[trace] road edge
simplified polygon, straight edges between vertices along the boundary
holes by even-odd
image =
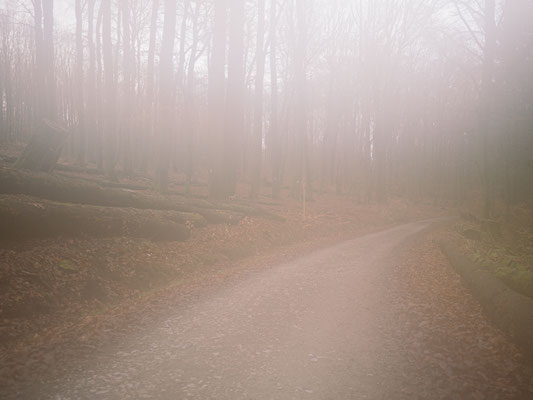
[[[533,365],[533,299],[516,292],[511,289],[472,259],[458,250],[453,244],[442,240],[437,243],[452,266],[461,277],[467,287],[481,305],[484,311],[492,322],[506,334],[510,339],[523,353],[527,362]]]

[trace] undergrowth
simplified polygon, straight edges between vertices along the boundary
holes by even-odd
[[[496,234],[488,230],[486,222],[479,220],[459,223],[456,228],[466,238],[467,250],[477,263],[488,270],[512,289],[533,299],[533,229],[520,229],[508,224],[500,224]]]

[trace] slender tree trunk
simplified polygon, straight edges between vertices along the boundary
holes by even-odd
[[[104,105],[103,110],[105,142],[104,155],[104,165],[108,178],[116,180],[115,170],[116,156],[116,128],[115,115],[116,103],[114,71],[111,35],[111,0],[102,0],[101,6],[102,8],[102,44],[103,66],[103,89]]]
[[[495,19],[495,0],[485,0],[485,42],[480,100],[479,123],[478,121],[479,131],[482,138],[483,169],[484,189],[484,214],[486,218],[490,217],[493,211],[493,178],[494,171],[492,170],[491,153],[493,123],[491,123],[492,104],[494,95],[493,83],[495,55],[497,36],[497,29]]]
[[[159,104],[158,121],[158,154],[157,177],[158,186],[161,191],[166,192],[168,185],[168,171],[170,160],[170,151],[169,147],[171,142],[173,125],[173,104],[172,100],[173,90],[173,53],[175,37],[176,23],[176,0],[165,0],[164,24],[160,60]]]
[[[107,118],[104,111],[104,107],[105,97],[103,85],[104,85],[102,51],[102,24],[103,20],[104,4],[101,3],[99,8],[96,25],[95,49],[97,70],[96,73],[96,100],[95,111],[97,115],[98,127],[96,134],[96,157],[98,169],[102,170],[104,167],[104,141],[105,129],[107,129]]]
[[[277,200],[280,196],[281,190],[281,136],[279,131],[278,110],[278,84],[277,61],[277,8],[276,6],[277,0],[271,0],[270,13],[270,68],[271,90],[271,104],[270,127],[270,132],[272,140],[272,170],[273,174],[272,181],[272,197]]]
[[[7,53],[6,42],[6,32],[2,30],[2,35],[4,36],[4,40],[2,40],[2,47],[1,51],[3,52],[4,62],[0,62],[0,99],[4,100],[6,90],[4,89],[6,80],[10,78],[10,66],[6,56],[4,55]],[[8,137],[6,123],[6,115],[5,117],[4,107],[0,107],[0,145],[6,142]],[[0,24],[4,25],[2,20],[0,18]],[[6,109],[10,105],[6,104]]]
[[[83,38],[82,40],[83,22],[82,7],[81,0],[76,0],[75,3],[76,29],[76,98],[77,114],[77,130],[76,151],[77,161],[79,165],[83,165],[85,161],[86,140],[85,135],[85,114],[84,93],[83,89],[84,83],[84,77],[83,66],[84,62],[83,51]]]
[[[196,6],[193,19],[193,35],[190,55],[187,70],[187,84],[185,96],[184,125],[185,132],[187,139],[186,165],[185,167],[187,179],[186,186],[186,191],[188,195],[190,192],[190,186],[192,181],[192,177],[194,173],[195,147],[195,121],[194,117],[195,109],[194,101],[195,83],[195,65],[197,56],[199,35],[199,29],[198,22],[201,6],[202,5],[197,3]]]
[[[35,63],[34,70],[36,94],[35,99],[35,125],[39,126],[42,119],[46,117],[45,104],[46,85],[44,56],[42,9],[41,0],[34,0],[34,20],[35,42]]]
[[[43,22],[43,59],[45,78],[45,92],[46,96],[45,105],[46,110],[45,117],[51,120],[56,119],[56,85],[55,78],[54,55],[54,39],[53,35],[54,15],[54,4],[53,0],[47,0],[42,2]]]
[[[157,31],[157,24],[160,0],[153,0],[152,6],[149,41],[146,76],[146,93],[145,106],[143,142],[145,150],[141,162],[141,170],[146,170],[148,162],[149,146],[154,137],[154,129],[155,123],[154,119],[155,113],[154,90],[154,67],[155,51]]]
[[[178,65],[177,76],[176,80],[179,87],[180,92],[183,92],[184,83],[183,81],[185,74],[185,52],[187,27],[187,23],[189,16],[190,0],[184,0],[183,9],[183,17],[181,22],[180,33],[180,41],[179,50]]]
[[[220,0],[215,2],[212,43],[210,59],[209,72],[208,103],[208,130],[210,143],[209,178],[209,193],[211,197],[216,198],[224,197],[226,192],[224,156],[223,152],[224,146],[224,132],[223,128],[224,124],[225,72],[226,36],[226,26],[227,0]]]
[[[14,116],[15,118],[15,111],[19,105],[15,104],[15,100],[13,92],[13,88],[14,84],[13,79],[14,72],[17,67],[12,60],[13,51],[10,45],[10,37],[7,25],[5,19],[2,19],[2,30],[3,38],[2,42],[3,62],[0,66],[3,72],[2,77],[2,82],[0,82],[0,99],[4,98],[5,108],[0,106],[0,112],[2,123],[0,127],[0,142],[10,142],[14,135],[15,125]]]
[[[265,0],[258,0],[258,20],[257,29],[256,52],[256,68],[255,91],[254,116],[253,153],[253,172],[250,198],[257,198],[260,192],[261,180],[262,155],[263,135],[263,105],[264,83],[265,61],[264,41],[265,35]]]
[[[185,101],[186,101],[185,92],[185,69],[187,37],[187,29],[189,18],[190,0],[183,0],[183,12],[180,27],[179,37],[177,70],[175,80],[176,89],[174,93],[175,99],[175,103],[177,112],[175,114],[176,126],[181,126],[180,135],[175,137],[172,144],[173,154],[172,160],[174,165],[179,167],[179,166],[183,165],[180,158],[185,159],[184,151],[187,151],[186,138],[187,133],[184,127],[186,117],[184,114],[186,110]]]
[[[220,167],[223,181],[221,187],[222,190],[221,197],[228,197],[235,194],[238,175],[240,154],[242,146],[242,139],[244,135],[244,94],[245,90],[244,47],[245,0],[230,0],[230,19],[228,65],[228,82],[226,100],[226,118],[223,145],[221,149],[223,157],[223,163]]]
[[[302,198],[305,207],[304,187],[307,185],[307,158],[306,154],[307,148],[307,129],[306,68],[307,27],[306,14],[306,5],[304,0],[296,0],[297,40],[294,63],[295,67],[295,90],[296,94],[295,115],[295,122],[297,131],[296,144],[297,149],[295,157],[296,165],[296,169],[293,181],[293,194]]]
[[[88,66],[86,83],[87,99],[86,114],[87,118],[85,122],[86,131],[90,134],[88,138],[89,152],[90,159],[98,159],[97,154],[99,131],[98,133],[99,128],[97,124],[97,110],[96,81],[96,57],[94,37],[94,20],[95,0],[88,0],[88,12],[87,16],[88,26],[87,31],[88,53]]]
[[[133,108],[133,102],[132,79],[134,63],[132,48],[130,26],[131,13],[129,0],[121,0],[122,16],[123,46],[123,79],[122,88],[123,95],[122,104],[121,127],[121,137],[124,167],[125,172],[129,174],[133,171],[132,156],[132,144],[131,136],[132,132],[131,117],[131,112]]]

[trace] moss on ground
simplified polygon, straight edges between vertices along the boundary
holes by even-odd
[[[512,224],[501,223],[496,221],[485,221],[478,219],[463,219],[455,227],[455,231],[464,243],[463,250],[481,265],[506,284],[510,288],[533,299],[533,227],[518,227]]]

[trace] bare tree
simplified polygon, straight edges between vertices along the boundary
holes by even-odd
[[[295,108],[294,112],[296,136],[296,140],[295,169],[293,177],[293,195],[302,197],[304,204],[304,211],[307,192],[308,177],[307,174],[307,148],[308,144],[307,119],[307,100],[306,63],[308,39],[308,26],[307,21],[308,9],[303,0],[295,0],[297,28],[297,39],[295,43],[294,56],[294,62]]]
[[[56,86],[55,77],[54,54],[54,1],[52,0],[42,1],[43,27],[43,37],[42,41],[43,51],[43,65],[45,85],[46,100],[45,105],[45,116],[49,119],[54,120],[56,116]]]
[[[172,99],[173,91],[173,51],[175,38],[176,22],[176,2],[172,0],[166,0],[165,3],[164,16],[165,14],[160,60],[159,102],[158,115],[158,154],[157,177],[158,186],[161,191],[166,191],[168,184],[168,171],[170,160],[170,146],[173,129],[172,119],[173,113],[172,109],[173,105]]]
[[[258,0],[257,27],[256,52],[256,68],[255,91],[254,114],[253,157],[252,183],[250,197],[255,199],[258,195],[260,190],[261,182],[262,151],[263,143],[263,107],[264,101],[263,96],[264,92],[265,54],[264,46],[265,36],[265,0]]]
[[[225,173],[227,167],[224,163],[224,130],[220,128],[224,126],[225,79],[226,32],[227,4],[227,0],[221,0],[214,3],[214,11],[211,56],[209,66],[209,78],[208,109],[209,115],[208,128],[210,145],[209,178],[209,188],[210,196],[216,198],[225,197],[227,193],[227,185]]]
[[[270,111],[270,132],[272,144],[272,197],[277,200],[280,196],[281,190],[281,136],[279,131],[278,114],[278,82],[277,59],[277,32],[278,25],[277,6],[277,0],[271,0],[270,9],[270,29],[269,33],[270,43],[270,77],[271,87],[270,94],[271,98]]]
[[[98,158],[96,154],[99,150],[98,136],[99,138],[97,119],[97,112],[96,81],[96,56],[94,26],[94,13],[96,0],[88,0],[87,7],[87,32],[88,54],[88,67],[86,76],[87,98],[86,113],[87,117],[85,122],[86,130],[91,135],[88,135],[86,143],[88,144],[90,152],[90,157],[93,159]]]
[[[199,32],[199,17],[202,5],[201,3],[196,3],[193,15],[192,26],[193,31],[191,48],[187,70],[187,81],[186,90],[184,98],[184,116],[183,129],[185,130],[187,139],[186,151],[185,170],[187,178],[186,187],[186,193],[190,194],[190,188],[194,171],[195,157],[195,140],[196,136],[195,127],[195,66],[198,52]]]
[[[111,179],[116,180],[116,171],[115,173],[117,143],[116,142],[116,121],[115,117],[116,103],[116,97],[114,65],[113,60],[111,32],[111,0],[101,0],[102,26],[102,57],[103,63],[102,67],[103,71],[103,100],[104,106],[102,110],[103,126],[103,131],[105,138],[104,166],[106,171],[106,175]]]
[[[82,166],[85,162],[86,141],[85,134],[85,113],[84,84],[84,73],[83,69],[84,61],[83,38],[82,39],[83,27],[83,16],[81,0],[76,0],[75,3],[76,29],[76,95],[77,117],[77,141],[76,145],[77,149],[77,161]]]
[[[479,131],[483,139],[482,149],[483,155],[484,203],[484,211],[485,217],[490,217],[493,211],[493,185],[492,176],[494,171],[492,171],[490,157],[490,146],[492,146],[492,132],[493,126],[491,122],[492,104],[494,97],[494,91],[493,86],[495,55],[497,38],[496,15],[496,7],[495,0],[485,0],[484,15],[485,42],[484,46],[483,67],[480,95],[481,101],[479,115]]]
[[[245,12],[245,0],[229,0],[229,7],[230,12],[229,29],[228,72],[225,111],[225,126],[223,136],[223,142],[220,150],[222,154],[222,163],[219,167],[221,176],[223,180],[220,193],[221,197],[228,197],[235,194],[237,181],[239,155],[241,150],[241,142],[243,137],[244,109],[245,76],[244,65],[244,34]]]
[[[134,61],[131,37],[131,12],[129,0],[121,0],[122,27],[123,45],[123,52],[122,73],[123,75],[122,90],[121,130],[120,134],[121,138],[121,148],[123,155],[124,168],[126,173],[131,174],[133,168],[132,161],[132,138],[131,113],[133,106],[133,97],[132,78],[134,66]]]

